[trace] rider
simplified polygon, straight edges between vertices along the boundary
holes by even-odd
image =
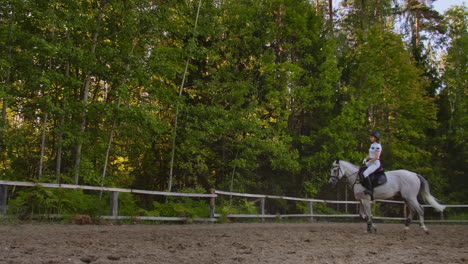
[[[382,149],[382,147],[380,143],[380,133],[378,132],[371,132],[370,135],[370,140],[372,143],[370,147],[368,156],[363,160],[363,164],[367,165],[367,169],[363,172],[364,179],[368,185],[368,190],[367,188],[364,192],[372,196],[373,194],[373,190],[372,183],[370,179],[369,175],[377,170],[381,165],[379,160]]]

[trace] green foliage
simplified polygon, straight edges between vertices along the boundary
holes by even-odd
[[[88,215],[92,217],[97,216],[106,215],[108,208],[108,199],[100,200],[97,194],[86,194],[80,190],[54,189],[39,187],[35,187],[19,191],[16,193],[14,198],[9,201],[9,213],[17,216],[22,219],[28,219],[35,215],[43,215],[47,218],[47,215],[56,214],[73,217],[76,215]]]
[[[178,217],[197,218],[204,218],[208,217],[209,213],[209,208],[208,204],[206,200],[200,200],[192,198],[182,197],[167,197],[167,201],[163,202],[153,201],[152,207],[153,206],[152,210],[149,210],[145,213],[150,216]],[[187,189],[181,190],[181,192],[192,193],[204,193],[204,189],[193,189],[189,188]]]
[[[465,175],[466,165],[468,158],[468,154],[465,129],[468,125],[467,111],[468,107],[467,87],[466,82],[468,78],[468,55],[467,51],[468,47],[468,43],[467,14],[466,7],[455,7],[447,11],[446,23],[449,25],[449,35],[451,39],[444,62],[445,70],[443,78],[445,85],[444,89],[440,92],[440,96],[438,101],[440,109],[438,116],[440,122],[434,138],[433,158],[441,165],[439,175],[447,175],[448,184],[446,185],[445,192],[450,194],[450,200],[466,203],[468,199],[466,195],[466,189],[468,186],[468,181]]]
[[[81,184],[157,190],[167,190],[174,139],[173,191],[181,191],[187,188],[215,188],[243,192],[312,197],[328,196],[327,181],[331,162],[338,158],[358,162],[367,152],[369,131],[378,129],[382,133],[383,162],[387,169],[411,169],[426,176],[437,194],[453,201],[466,201],[466,178],[463,173],[466,160],[466,52],[467,48],[466,9],[457,7],[444,14],[445,23],[439,23],[441,17],[426,5],[408,5],[404,11],[392,1],[345,1],[340,7],[333,31],[322,14],[316,14],[314,2],[302,0],[234,1],[202,1],[197,27],[194,31],[198,1],[159,1],[157,7],[150,1],[68,1],[62,0],[26,1],[12,0],[0,5],[0,95],[3,108],[0,126],[0,178],[8,180],[61,182],[74,183],[75,171]],[[85,212],[88,204],[92,215],[97,215],[101,207],[90,194],[75,192],[59,194],[55,191],[35,190],[32,197],[20,191],[12,202],[26,207],[27,214],[38,211],[46,213],[67,209],[67,213]],[[206,217],[204,201],[169,199],[168,203],[155,203],[150,214]],[[153,204],[151,198],[139,199],[123,195],[122,211],[132,215],[145,213],[143,209]],[[440,40],[448,38],[446,55],[435,61],[425,39],[431,32],[441,34]],[[413,25],[419,11],[421,18],[420,46],[416,47],[414,27],[397,32],[394,28],[395,19],[409,19],[403,26]],[[179,92],[187,58],[188,70],[180,98]],[[176,114],[179,125],[174,135]],[[34,203],[28,200],[36,196],[39,202]],[[286,204],[287,209],[296,209],[294,205]],[[443,77],[436,69],[443,67]],[[42,131],[46,139],[42,145]]]
[[[245,199],[236,199],[236,200],[232,202],[225,200],[218,204],[216,208],[216,213],[220,213],[221,217],[219,218],[219,222],[224,223],[229,222],[228,215],[233,214],[258,214],[258,206],[256,206],[254,201],[249,200]]]
[[[145,211],[139,207],[137,203],[132,194],[128,193],[119,193],[118,202],[118,215],[127,216],[134,216],[138,215],[143,212]]]
[[[154,209],[146,212],[148,215],[153,216],[176,217],[199,218],[206,218],[209,214],[209,208],[207,202],[200,200],[198,201],[191,198],[170,198],[167,203],[162,202],[162,203],[155,201],[153,204]]]
[[[313,203],[313,214],[323,214],[327,215],[334,214],[342,214],[342,212],[339,212],[330,207],[323,203]],[[309,212],[308,206],[307,203],[303,202],[296,202],[296,207],[300,210],[302,214],[308,214]]]
[[[95,193],[91,194],[87,194],[82,191],[78,190],[66,190],[61,193],[56,194],[60,197],[59,200],[63,205],[63,214],[68,215],[72,215],[79,214],[88,215],[92,217],[96,216],[107,215],[108,213],[109,202],[109,198],[104,196],[105,197],[99,200],[99,195]],[[63,197],[59,196],[63,195]]]
[[[51,189],[37,187],[33,190],[28,192],[23,191],[19,192],[18,196],[14,199],[10,200],[9,207],[9,213],[17,215],[21,218],[26,219],[30,218],[34,214],[50,214],[57,213],[58,210],[60,210],[60,203],[55,195]]]

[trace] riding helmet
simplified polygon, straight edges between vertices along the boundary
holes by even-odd
[[[380,139],[380,133],[375,131],[373,132],[372,133],[371,131],[370,136],[373,136],[377,138],[378,139]]]

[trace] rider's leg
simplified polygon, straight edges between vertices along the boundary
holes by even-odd
[[[366,183],[367,187],[364,191],[364,193],[365,193],[369,195],[373,196],[373,189],[372,180],[371,182],[370,177],[364,177],[364,179]]]
[[[376,163],[372,163],[374,164],[370,164],[368,168],[363,172],[364,179],[366,182],[368,187],[364,192],[372,196],[373,194],[373,186],[369,176],[372,173],[376,170],[377,170],[380,165]]]

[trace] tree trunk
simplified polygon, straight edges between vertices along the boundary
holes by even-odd
[[[81,120],[79,133],[80,139],[77,144],[76,149],[74,169],[73,175],[75,184],[79,184],[79,171],[81,159],[82,146],[83,144],[82,139],[86,126],[86,109],[88,101],[89,93],[92,77],[92,72],[90,68],[86,73],[86,77],[85,84],[83,94],[83,109],[81,113]],[[102,1],[101,7],[98,15],[96,21],[96,30],[93,34],[92,42],[93,41],[91,50],[91,54],[94,55],[96,50],[98,35],[99,37],[99,31],[104,9],[107,1]]]
[[[168,191],[170,192],[172,190],[173,178],[174,156],[175,158],[175,149],[177,130],[178,123],[179,105],[183,90],[190,60],[189,56],[186,61],[186,63],[182,80],[179,90],[179,95],[176,107],[176,111],[174,123],[174,127],[172,141],[171,159],[170,164],[170,169],[168,187]],[[200,0],[199,1],[193,32],[193,37],[195,36],[198,20],[200,10],[202,1]]]
[[[48,114],[48,107],[46,106],[43,119],[43,126],[41,138],[40,157],[39,165],[38,180],[40,180],[43,172],[43,167],[45,151],[45,144],[47,128]],[[52,25],[52,32],[51,30],[52,41],[55,42],[55,22],[53,22]],[[46,70],[51,71],[52,69],[52,58],[50,58],[49,61],[48,69]],[[48,93],[44,92],[44,96],[48,96],[47,95],[50,91],[46,92]],[[55,1],[54,3],[54,10],[55,8]]]
[[[41,145],[40,156],[39,167],[38,180],[40,180],[43,172],[43,165],[45,149],[45,143],[47,127],[48,113],[46,112],[44,113],[43,122],[43,126],[41,138]]]
[[[117,116],[118,115],[114,116],[113,122],[109,136],[108,145],[107,143],[106,153],[105,157],[103,170],[102,175],[102,182],[101,186],[103,186],[106,175],[109,157],[115,129],[118,120]],[[137,37],[135,37],[134,41],[132,41],[133,45],[129,55],[129,57],[132,57],[135,48],[137,43]],[[119,94],[118,99],[118,103],[117,108],[118,110],[121,104],[121,98]],[[124,77],[120,86],[120,87],[124,87],[126,80],[125,75]],[[129,72],[130,70],[130,64],[127,64],[125,68],[125,72]],[[102,197],[102,191],[99,196]]]
[[[234,166],[232,171],[231,178],[230,187],[229,191],[232,192],[233,192],[233,183],[236,170],[236,168],[238,167]],[[237,150],[234,160],[237,160],[239,152],[239,150]],[[232,206],[232,196],[230,196],[230,201],[229,206]]]
[[[420,28],[420,15],[419,10],[416,10],[415,13],[415,42],[416,48],[418,48],[420,43],[420,38],[419,34]]]
[[[109,136],[106,152],[104,164],[102,176],[102,180],[104,180],[105,179],[108,162],[109,156],[110,151],[113,138],[114,132],[117,122],[117,117],[114,117],[113,122]],[[119,97],[117,108],[119,108],[121,99]]]
[[[62,106],[62,112],[59,123],[59,132],[57,146],[56,168],[55,173],[57,181],[57,183],[60,183],[61,181],[60,175],[61,173],[62,152],[63,146],[63,129],[65,121],[65,115],[66,109],[67,97],[66,86],[63,91]],[[65,71],[65,79],[68,79],[70,75],[70,63],[71,62],[67,61]],[[69,34],[67,32],[67,38],[69,38]]]
[[[101,187],[105,186],[104,185],[104,180],[106,176],[107,169],[110,152],[111,147],[113,139],[113,137],[116,125],[117,125],[117,116],[115,116],[113,120],[112,126],[111,129],[109,136],[104,163],[104,165],[102,175],[102,180]],[[117,108],[117,110],[120,106],[121,100],[119,96]],[[100,200],[102,197],[102,191],[100,191]]]
[[[12,21],[9,28],[9,41],[7,50],[8,56],[8,61],[11,61],[12,55],[12,48],[11,43],[13,35],[14,25],[13,21]],[[7,116],[7,111],[8,103],[7,96],[6,94],[2,101],[3,105],[2,106],[2,120],[4,124],[4,125],[8,123]],[[7,88],[7,94],[8,92],[8,88],[10,84],[11,78],[11,71],[10,67],[8,67],[6,76],[5,85]]]

